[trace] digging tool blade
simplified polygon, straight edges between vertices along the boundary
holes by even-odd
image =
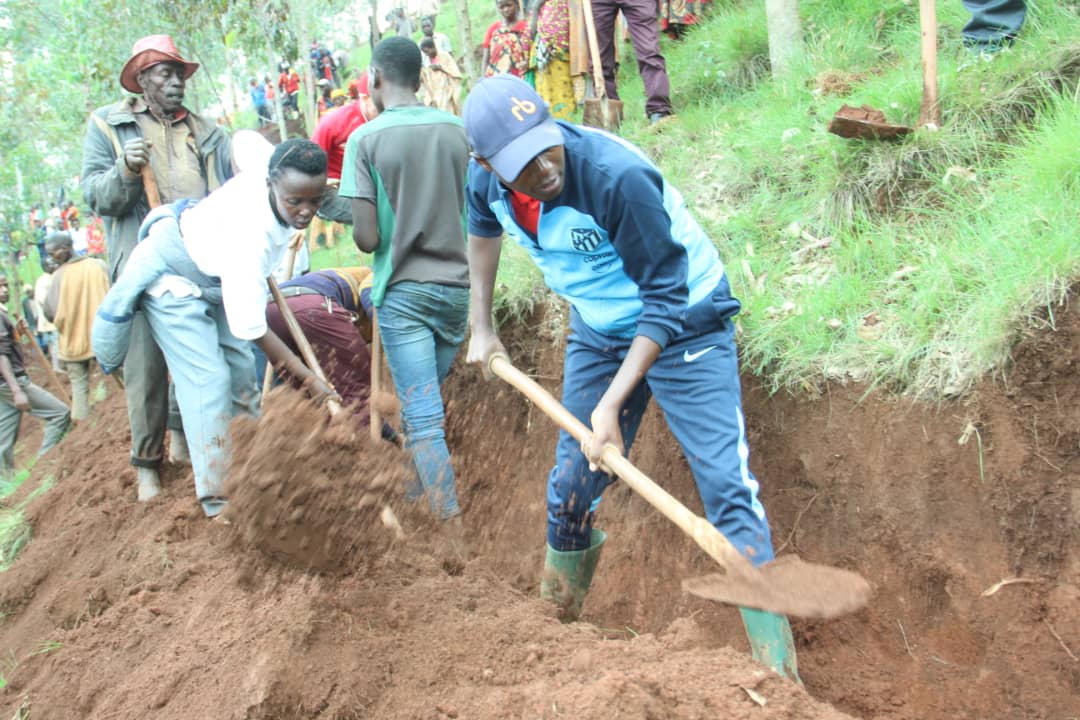
[[[616,132],[620,126],[623,118],[623,102],[607,98],[603,77],[601,61],[591,0],[582,0],[588,47],[592,66],[593,88],[596,97],[586,98],[584,102],[582,124]]]
[[[723,602],[799,617],[830,618],[860,609],[869,598],[870,585],[854,572],[804,562],[791,555],[756,569],[718,529],[686,507],[633,465],[613,445],[606,445],[601,458],[601,465],[605,471],[617,476],[641,497],[675,524],[724,569],[725,574],[690,580],[684,583],[684,589],[698,595]],[[489,359],[489,369],[528,398],[560,427],[580,442],[592,440],[592,432],[543,388],[513,365],[505,354],[497,353]]]
[[[711,574],[683,580],[682,587],[685,592],[708,599],[738,606],[751,607],[797,617],[829,619],[859,610],[867,604],[872,590],[869,583],[855,572],[804,561],[795,556],[787,555],[757,568],[751,573],[732,572]]]

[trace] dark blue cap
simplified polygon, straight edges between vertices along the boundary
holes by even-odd
[[[464,107],[463,118],[468,140],[476,155],[486,160],[503,180],[513,181],[535,157],[549,148],[564,144],[563,132],[551,117],[545,102],[527,82],[512,75],[497,75],[480,81],[469,94]]]

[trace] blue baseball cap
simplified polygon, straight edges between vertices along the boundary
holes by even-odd
[[[468,140],[475,154],[488,162],[502,179],[513,182],[527,165],[542,152],[565,142],[561,129],[551,117],[546,103],[527,82],[512,75],[497,75],[481,80],[470,92],[464,105],[463,118]]]

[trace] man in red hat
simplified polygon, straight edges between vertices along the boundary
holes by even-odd
[[[121,273],[136,243],[139,226],[152,206],[186,198],[201,199],[232,177],[229,137],[213,122],[189,112],[184,106],[185,82],[200,66],[183,58],[170,35],[152,35],[138,40],[120,74],[120,85],[135,95],[94,111],[89,120],[83,150],[82,193],[92,210],[104,218],[111,281]],[[124,364],[125,387],[132,438],[132,464],[137,468],[139,500],[148,500],[160,492],[158,468],[163,458],[165,427],[170,429],[170,460],[186,461],[187,448],[175,402],[170,402],[165,362],[140,311],[134,319],[130,348]]]

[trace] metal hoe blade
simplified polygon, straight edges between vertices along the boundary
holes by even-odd
[[[857,611],[866,605],[871,594],[871,587],[867,581],[854,572],[804,561],[796,556],[788,555],[760,567],[685,579],[682,584],[683,590],[700,597],[725,603],[799,617],[826,619]]]

